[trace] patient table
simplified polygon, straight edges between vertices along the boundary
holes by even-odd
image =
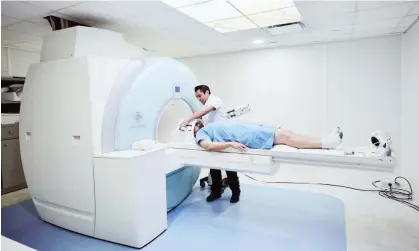
[[[248,149],[244,152],[229,148],[223,151],[217,152],[213,152],[207,151],[198,146],[193,142],[186,143],[180,142],[171,142],[168,147],[178,150],[176,153],[177,161],[182,164],[198,166],[233,171],[272,175],[278,171],[280,164],[320,165],[319,166],[384,171],[392,172],[395,160],[393,156],[383,156],[369,148],[360,148],[353,150],[335,149],[337,150],[317,149],[298,149],[287,146],[276,146],[269,150],[255,149]]]
[[[244,172],[272,174],[278,170],[280,163],[294,163],[328,165],[356,168],[373,168],[387,170],[392,168],[393,158],[382,159],[372,156],[363,156],[359,153],[348,155],[341,151],[305,151],[286,148],[275,148],[271,150],[250,150],[244,153],[228,150],[221,152],[206,152],[184,139],[173,137],[181,120],[200,108],[193,91],[199,83],[189,68],[177,61],[169,58],[152,57],[142,50],[126,42],[121,34],[110,31],[86,27],[74,27],[49,33],[45,36],[41,53],[41,62],[30,66],[23,91],[20,114],[20,143],[23,168],[29,191],[40,217],[44,220],[60,227],[89,236],[138,248],[144,247],[167,229],[167,212],[181,203],[191,191],[198,178],[201,166]],[[134,143],[143,140],[153,140],[157,143],[152,148],[140,150],[133,149]],[[235,117],[234,111],[228,116]]]

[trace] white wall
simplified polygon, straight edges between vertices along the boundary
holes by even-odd
[[[401,36],[367,39],[316,45],[292,47],[201,57],[181,59],[194,71],[201,83],[209,85],[215,94],[220,96],[229,108],[247,102],[252,105],[252,112],[239,120],[262,122],[281,125],[297,132],[319,136],[330,132],[337,125],[341,126],[345,134],[344,146],[356,146],[368,144],[368,137],[375,130],[379,129],[388,131],[392,134],[396,150],[400,149],[401,131]],[[311,181],[347,182],[368,185],[365,181],[382,177],[392,177],[392,174],[378,174],[374,172],[364,172],[306,167],[299,169],[289,166],[281,169],[278,176],[287,177],[286,173]],[[368,177],[366,180],[360,181],[361,176]]]
[[[1,76],[7,76],[9,75],[8,70],[8,63],[9,63],[8,59],[8,55],[7,48],[5,47],[1,47]]]
[[[414,26],[403,36],[402,51],[402,147],[403,151],[402,160],[402,175],[408,177],[416,191],[419,191],[419,160],[417,157],[418,153],[419,133],[419,56],[419,24],[417,21]]]
[[[40,53],[38,52],[22,50],[11,48],[2,47],[2,52],[1,50],[2,58],[2,76],[25,77],[31,64],[40,62]],[[8,54],[7,52],[8,49]]]

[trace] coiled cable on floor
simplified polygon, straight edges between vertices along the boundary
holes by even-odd
[[[409,202],[413,199],[413,190],[410,183],[406,178],[399,176],[394,179],[394,185],[401,186],[398,180],[403,180],[409,185],[409,190],[398,188],[393,188],[390,184],[390,189],[379,188],[376,184],[382,181],[379,180],[372,182],[372,185],[379,189],[363,189],[347,186],[335,184],[323,183],[300,182],[282,181],[262,181],[252,177],[246,174],[243,174],[247,177],[255,181],[267,184],[281,184],[304,185],[317,185],[326,186],[337,187],[359,191],[364,192],[378,192],[379,195],[385,198],[391,199],[397,201],[406,205],[412,208],[417,211],[419,211],[419,206]]]

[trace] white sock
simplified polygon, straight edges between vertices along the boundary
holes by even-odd
[[[343,136],[343,133],[341,132],[339,127],[337,127],[337,129],[330,135],[322,139],[322,148],[325,149],[334,149],[338,147],[341,144]]]

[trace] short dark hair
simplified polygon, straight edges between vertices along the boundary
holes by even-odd
[[[196,132],[203,128],[204,126],[204,125],[201,121],[197,121],[195,124],[195,127],[198,127],[198,129],[195,133],[195,129],[194,132],[194,136],[196,136]]]
[[[195,87],[195,91],[196,93],[199,89],[202,93],[206,93],[206,91],[210,92],[208,93],[211,94],[210,88],[208,86],[204,85],[199,85]]]

